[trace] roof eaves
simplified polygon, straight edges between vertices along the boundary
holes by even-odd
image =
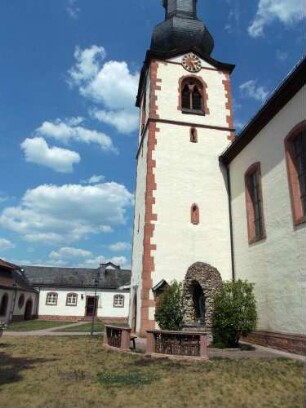
[[[271,120],[306,83],[306,58],[304,57],[293,69],[286,77],[267,101],[244,128],[234,141],[219,158],[220,162],[227,165],[253,140],[256,136]]]

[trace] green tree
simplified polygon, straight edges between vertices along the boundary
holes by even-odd
[[[214,301],[213,325],[212,330],[214,343],[220,343],[228,347],[237,347],[241,336],[245,336],[255,329],[257,320],[256,303],[253,291],[254,286],[255,285],[246,281],[238,280],[233,282],[223,282],[222,286],[219,292],[214,296]]]
[[[163,294],[161,295],[159,305],[157,309],[155,314],[155,318],[159,326],[163,330],[180,330],[182,325],[183,319],[182,294],[182,283],[178,283],[177,281],[173,281],[165,290]]]

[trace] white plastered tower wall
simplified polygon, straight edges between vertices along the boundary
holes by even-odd
[[[150,91],[150,105],[147,114],[147,124],[138,153],[136,198],[132,271],[132,287],[137,287],[138,292],[137,331],[144,334],[146,329],[156,328],[154,319],[155,309],[155,301],[152,288],[163,279],[169,283],[173,280],[183,281],[188,268],[195,262],[205,262],[217,268],[224,280],[231,279],[231,259],[229,215],[226,176],[218,160],[220,153],[229,145],[233,133],[229,73],[219,69],[201,58],[202,69],[194,74],[188,73],[181,65],[183,54],[166,60],[151,59],[149,69]],[[205,115],[185,114],[178,108],[180,95],[179,88],[181,78],[189,75],[202,79],[206,85],[206,102],[208,111]],[[191,224],[191,206],[197,204],[200,214],[200,221],[198,225]],[[196,128],[198,143],[190,143],[190,128]]]
[[[296,125],[306,120],[305,113],[306,89],[305,85],[230,163],[230,172],[232,191],[232,211],[236,277],[255,283],[255,293],[259,319],[257,329],[262,331],[295,334],[306,334],[306,223],[294,228],[289,190],[287,169],[285,157],[285,138]],[[249,245],[248,239],[244,173],[254,162],[260,162],[262,182],[263,211],[266,234],[266,238],[253,244]]]
[[[146,185],[148,138],[148,129],[142,135],[142,115],[149,116],[149,98],[143,95],[150,95],[150,78],[147,76],[144,88],[140,113],[139,142],[138,146],[137,159],[136,181],[135,204],[134,215],[133,238],[132,261],[132,269],[129,313],[129,322],[130,326],[138,329],[140,327],[141,307],[142,268],[143,264],[143,254],[145,215],[145,201]]]

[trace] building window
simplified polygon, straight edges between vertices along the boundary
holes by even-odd
[[[57,305],[58,295],[57,293],[53,292],[49,292],[48,294],[47,292],[46,303],[48,305]]]
[[[248,234],[249,242],[250,244],[265,238],[265,234],[263,212],[263,202],[262,197],[261,178],[260,163],[256,163],[250,166],[245,175],[246,206],[247,214]]]
[[[76,293],[69,293],[68,295],[67,293],[66,302],[66,306],[77,306],[77,302],[78,296]]]
[[[113,301],[113,306],[116,307],[124,307],[124,296],[122,295],[115,295]]]
[[[206,83],[199,77],[194,76],[182,77],[179,84],[179,104],[178,109],[184,113],[199,114],[204,115],[209,113],[207,106],[207,95],[206,91],[207,87]]]
[[[197,129],[195,128],[191,128],[190,131],[190,142],[193,143],[197,143],[198,141]]]
[[[5,293],[2,298],[0,308],[0,316],[6,316],[7,312],[8,303],[9,299],[9,297],[7,293]]]
[[[199,224],[199,208],[197,204],[193,204],[191,207],[191,223],[195,225]]]
[[[20,294],[18,301],[18,306],[20,310],[22,307],[23,307],[25,299],[24,294]]]
[[[293,218],[294,225],[298,225],[306,221],[306,122],[305,120],[293,129],[285,139],[286,158],[287,164],[289,187],[291,199]]]

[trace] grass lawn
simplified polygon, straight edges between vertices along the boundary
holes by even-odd
[[[164,359],[149,359],[142,355],[131,355],[103,350],[101,337],[80,336],[72,337],[15,337],[3,336],[0,342],[0,380],[1,406],[9,408],[120,408],[234,408],[303,408],[304,383],[303,363],[282,359],[274,359],[270,360],[258,359],[231,360],[218,358],[205,362],[181,362]]]
[[[67,332],[91,332],[92,323],[91,322],[89,323],[85,323],[81,325],[75,326],[69,328],[69,327],[66,328],[61,330],[61,329],[56,330],[56,331]],[[94,327],[94,331],[97,332],[104,332],[104,324],[101,322],[95,322]],[[128,325],[129,324],[121,323],[112,323],[112,325],[119,326],[127,327]]]
[[[24,321],[11,323],[8,328],[8,330],[13,331],[25,331],[42,330],[65,325],[73,323],[74,322],[68,321],[51,321],[35,320],[32,320],[28,321]]]
[[[89,332],[91,331],[92,323],[84,323],[84,324],[76,326],[70,327],[71,328],[68,327],[64,329],[58,329],[55,331],[68,332]],[[97,332],[103,332],[104,330],[104,324],[101,322],[95,322],[94,327],[94,331]]]

